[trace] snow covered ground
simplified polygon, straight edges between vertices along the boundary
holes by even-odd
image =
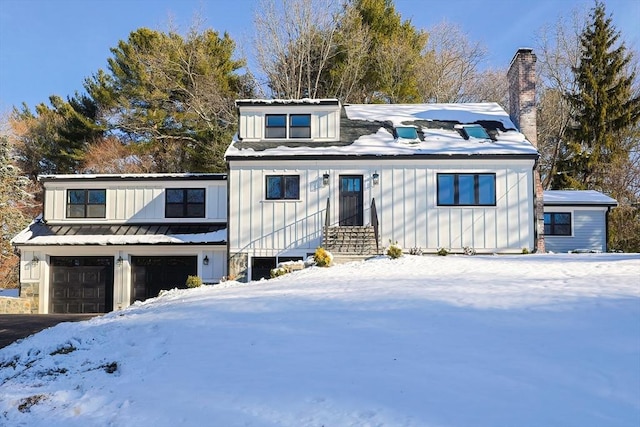
[[[19,295],[19,289],[6,289],[0,288],[0,296],[5,297],[18,297]]]
[[[240,284],[235,282],[192,290],[171,291],[159,298],[88,321],[62,324],[0,350],[0,426],[327,426],[640,426],[640,255],[618,254],[404,257],[393,261],[384,257],[325,269],[311,268],[273,280]]]

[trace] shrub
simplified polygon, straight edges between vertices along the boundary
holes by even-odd
[[[321,247],[320,247],[318,248],[317,248],[314,254],[314,258],[316,265],[322,267],[326,267],[330,266],[333,258],[332,254]]]
[[[450,253],[449,252],[446,248],[439,248],[437,252],[437,255],[440,256],[446,256]]]
[[[423,252],[421,248],[419,247],[413,247],[415,248],[411,248],[409,253],[411,254],[409,255],[423,255]]]
[[[271,278],[275,278],[286,274],[288,273],[287,269],[286,269],[282,267],[276,267],[278,268],[271,269],[270,272],[270,276]]]
[[[465,246],[463,249],[464,256],[465,255],[471,255],[469,256],[475,255],[477,254],[475,249],[473,247]]]
[[[400,258],[403,254],[402,249],[398,244],[396,241],[395,243],[391,244],[390,245],[387,249],[386,254],[388,256],[392,259]]]
[[[202,279],[198,276],[194,276],[190,275],[187,277],[186,284],[187,288],[193,288],[200,287],[203,283]]]
[[[530,254],[530,253],[529,249],[525,247],[525,248],[522,249],[522,254]]]

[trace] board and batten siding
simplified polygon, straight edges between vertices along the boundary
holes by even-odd
[[[117,223],[128,222],[132,223],[141,222],[175,222],[177,218],[165,218],[165,188],[205,188],[206,218],[179,218],[179,222],[202,222],[203,220],[219,222],[226,222],[227,208],[227,181],[207,181],[203,180],[185,181],[158,181],[146,183],[138,181],[124,182],[94,181],[79,181],[50,184],[45,185],[45,220],[50,223],[63,222]],[[66,218],[66,197],[68,189],[106,189],[106,218]]]
[[[295,114],[309,114],[311,119],[311,139],[315,141],[335,141],[339,139],[340,119],[340,109],[335,106],[331,106],[310,105],[308,106],[297,106],[295,110]],[[239,120],[239,135],[242,140],[251,141],[258,141],[264,139],[265,120],[265,114],[291,114],[291,106],[272,106],[266,107],[243,107],[240,113]]]
[[[560,212],[567,212],[571,214],[571,236],[561,236],[545,235],[545,241],[546,250],[559,253],[580,250],[606,251],[606,208],[586,207],[573,207],[549,206],[545,208],[545,213]]]
[[[533,160],[494,160],[466,159],[462,161],[414,159],[355,160],[312,161],[271,160],[231,161],[229,175],[229,249],[231,253],[243,252],[253,256],[277,256],[292,255],[303,256],[321,246],[327,201],[329,197],[331,223],[337,224],[339,217],[339,175],[363,175],[364,224],[370,224],[371,200],[375,198],[380,226],[380,243],[384,246],[396,241],[406,250],[415,247],[434,252],[441,248],[459,251],[469,246],[480,252],[520,252],[524,248],[533,249],[533,187],[532,174]],[[496,173],[496,206],[471,206],[451,207],[437,206],[437,173]],[[287,174],[300,175],[300,200],[266,200],[265,176]],[[322,174],[329,172],[329,185],[322,186]],[[378,185],[373,185],[372,176],[376,171],[380,176]]]

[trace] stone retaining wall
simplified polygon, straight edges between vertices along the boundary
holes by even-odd
[[[32,300],[28,298],[4,297],[0,297],[0,314],[32,314]],[[36,312],[37,314],[37,307]]]

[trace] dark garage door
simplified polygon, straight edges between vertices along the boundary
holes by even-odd
[[[142,301],[148,298],[156,297],[161,290],[167,290],[175,288],[186,288],[186,280],[188,275],[197,275],[197,256],[170,257],[132,257],[132,294],[131,303],[137,300]]]
[[[113,257],[51,257],[50,282],[50,313],[101,313],[113,311]]]

